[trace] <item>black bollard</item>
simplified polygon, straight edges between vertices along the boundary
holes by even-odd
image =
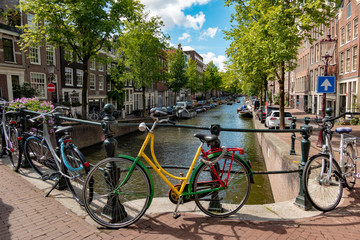
[[[313,128],[309,125],[310,119],[309,117],[305,117],[305,125],[300,127],[301,130],[303,130],[302,135],[303,139],[301,142],[302,157],[301,161],[299,165],[299,169],[302,170],[299,175],[300,181],[299,195],[296,197],[295,204],[305,209],[305,210],[309,210],[312,206],[311,204],[305,195],[303,185],[302,177],[304,168],[308,159],[310,147],[310,143],[309,138],[312,133]]]
[[[295,132],[293,132],[291,138],[292,142],[291,140],[291,144],[290,155],[296,155],[295,146],[295,141],[296,137]],[[296,129],[296,121],[297,119],[294,115],[292,118],[291,129]]]
[[[105,116],[102,123],[102,129],[105,136],[104,146],[108,158],[113,158],[115,155],[115,151],[117,142],[113,135],[115,132],[117,123],[113,115],[115,108],[112,104],[106,104],[104,108],[104,112]],[[118,195],[113,194],[109,196],[106,204],[103,210],[103,214],[108,216],[112,219],[111,222],[115,223],[127,217],[127,214],[122,204],[121,203]],[[104,171],[104,177],[108,185],[109,192],[113,192],[113,188],[118,185],[120,177],[120,170],[114,162],[113,162],[106,165]]]

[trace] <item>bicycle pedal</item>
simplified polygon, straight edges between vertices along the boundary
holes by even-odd
[[[178,212],[174,212],[173,214],[173,218],[176,219],[180,217],[182,215]]]

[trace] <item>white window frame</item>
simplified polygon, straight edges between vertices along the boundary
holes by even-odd
[[[104,75],[99,75],[98,78],[99,87],[98,90],[104,90]]]
[[[46,77],[44,73],[34,72],[30,72],[30,86],[35,89],[40,100],[41,99],[45,99],[47,98],[46,83]]]
[[[359,33],[358,29],[359,25],[359,19],[357,16],[355,19],[354,17],[353,24],[353,39],[359,38],[358,37]],[[356,25],[355,23],[356,21]],[[356,32],[356,36],[355,34]]]
[[[29,53],[30,63],[32,64],[41,65],[41,64],[40,47],[36,46],[38,47],[30,47]]]
[[[98,64],[98,71],[104,72],[104,64],[100,62]]]
[[[351,38],[351,22],[350,22],[346,24],[346,43],[350,42]]]
[[[70,68],[65,67],[65,85],[68,86],[73,86],[73,70],[74,69]],[[70,76],[70,78],[67,77]]]
[[[55,49],[54,47],[50,45],[46,45],[46,61],[47,65],[54,65],[55,67],[56,63],[56,58]],[[52,58],[52,63],[50,62],[51,60],[51,56]],[[52,53],[52,57],[51,55]]]
[[[96,78],[95,74],[90,74],[89,79],[89,84],[90,90],[96,90]]]
[[[358,68],[358,46],[356,45],[352,47],[352,67],[351,67],[353,72],[357,70]],[[356,63],[356,67],[354,69],[354,62]]]
[[[89,69],[92,70],[96,70],[96,62],[95,58],[93,58],[90,60],[90,64]]]
[[[351,50],[350,48],[346,50],[345,53],[345,73],[349,73],[351,68]]]
[[[83,72],[84,71],[80,69],[76,69],[76,78],[77,86],[83,86],[83,82],[84,78],[82,77],[84,77]],[[81,84],[79,84],[79,79],[81,79]]]

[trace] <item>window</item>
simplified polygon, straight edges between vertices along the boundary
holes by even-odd
[[[337,37],[338,31],[337,33],[338,27],[338,22],[339,21],[335,20],[335,35],[333,36]]]
[[[347,49],[346,52],[346,64],[345,71],[346,73],[350,72],[350,49]]]
[[[344,73],[344,52],[341,52],[340,54],[340,58],[339,73],[340,75]]]
[[[314,47],[311,47],[310,50],[310,54],[311,64],[315,63],[314,62]]]
[[[341,30],[340,35],[340,45],[343,45],[345,41],[345,31],[344,27],[342,28],[341,28],[340,32]]]
[[[95,84],[96,86],[95,81],[95,75],[94,74],[90,74],[90,88],[91,90],[95,90]]]
[[[40,51],[39,47],[30,47],[30,54],[29,52],[30,58],[30,63],[35,64],[41,64],[40,59]]]
[[[107,81],[107,92],[111,91],[111,82],[109,81]]]
[[[34,21],[34,15],[32,14],[27,14],[27,24],[28,24],[30,29],[31,29],[35,26]]]
[[[104,90],[104,76],[103,75],[99,75],[98,78],[99,86],[99,90]]]
[[[55,48],[52,46],[47,45],[46,48],[46,57],[47,65],[55,65]]]
[[[319,62],[320,60],[320,49],[319,44],[316,44],[315,48],[316,50],[315,56],[316,60],[316,62]]]
[[[5,61],[10,62],[15,62],[14,49],[13,41],[9,39],[4,38],[2,39],[3,41],[4,59]]]
[[[77,69],[76,71],[77,79],[76,77],[77,81],[77,86],[82,86],[83,84],[83,71],[79,69]]]
[[[90,70],[95,70],[96,68],[96,63],[94,58],[90,60]]]
[[[103,72],[104,70],[104,64],[102,63],[98,63],[98,70]]]
[[[65,68],[65,85],[73,85],[73,69],[71,68]]]
[[[352,54],[353,52],[352,57],[352,70],[355,71],[357,70],[357,53],[358,49],[357,51],[357,46],[354,46],[353,49]]]
[[[351,16],[351,2],[349,2],[347,6],[347,18],[350,18]]]
[[[355,18],[353,21],[353,38],[357,38],[358,36],[358,18]]]
[[[45,81],[45,74],[41,73],[32,73],[34,72],[30,73],[30,83],[31,87],[35,89],[39,98],[46,98]]]
[[[346,26],[346,42],[349,42],[351,38],[351,23],[348,23]]]

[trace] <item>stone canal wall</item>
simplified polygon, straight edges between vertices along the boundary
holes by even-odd
[[[291,139],[288,133],[286,136],[289,136],[288,141],[284,141],[279,135],[283,133],[256,133],[258,142],[260,144],[265,161],[267,171],[292,170],[298,169],[301,158],[300,154],[294,155],[289,155],[291,143]],[[273,174],[268,174],[275,202],[279,202],[283,201],[294,200],[299,192],[300,180],[298,171],[297,173]],[[256,129],[268,129],[255,118],[253,120]],[[300,144],[298,141],[296,144]]]
[[[99,126],[84,124],[78,124],[70,123],[73,127],[73,132],[71,133],[73,141],[73,142],[77,147],[81,149],[82,148],[89,147],[96,144],[103,142],[102,138],[103,134],[101,127]],[[116,132],[115,137],[121,136],[135,131],[138,129],[138,125],[134,126],[126,126],[118,127]],[[141,122],[141,120],[137,120],[132,122],[137,123]],[[130,123],[133,121],[128,121],[125,123]]]

